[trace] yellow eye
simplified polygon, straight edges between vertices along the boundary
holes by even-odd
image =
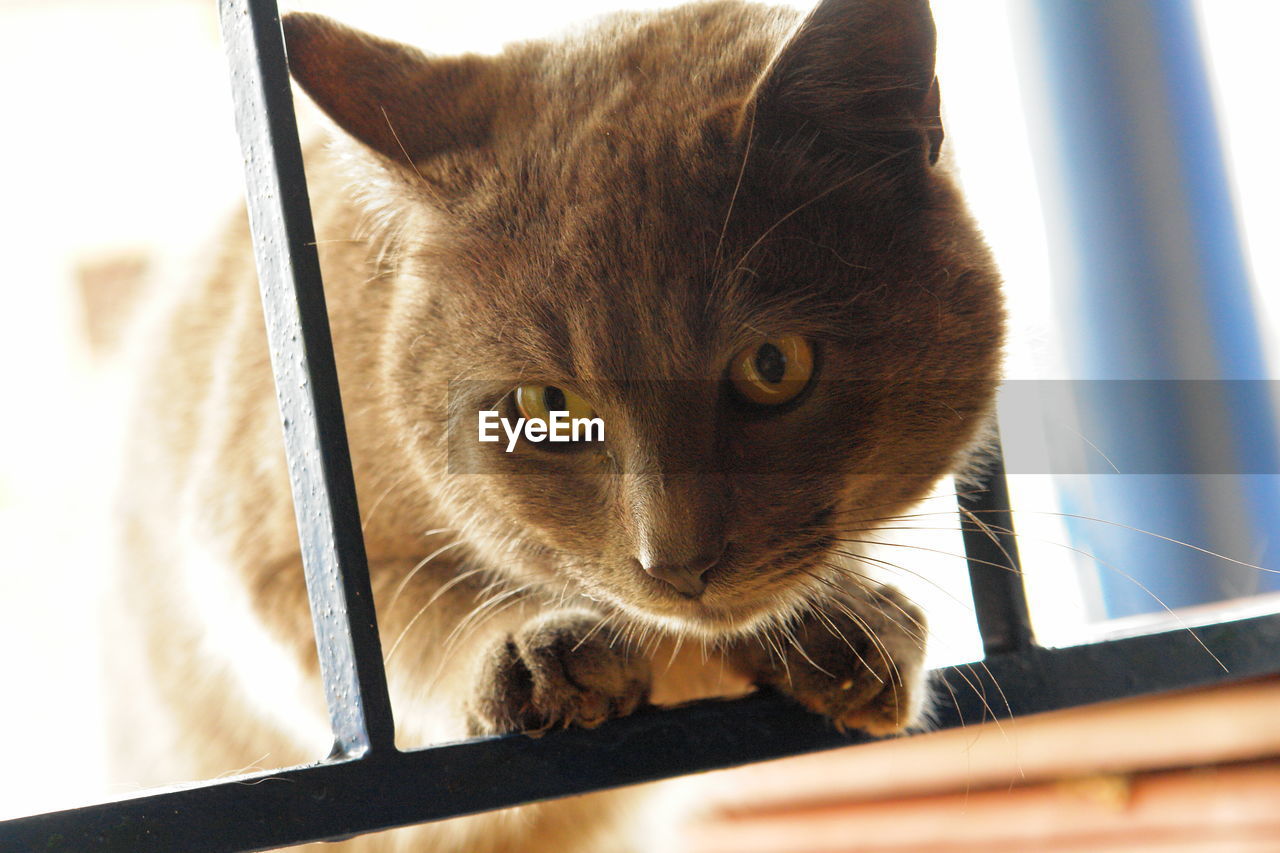
[[[794,399],[808,384],[813,374],[813,348],[806,339],[796,334],[767,338],[742,350],[735,355],[730,364],[730,379],[737,392],[750,403],[769,406],[780,405]]]
[[[550,412],[567,412],[570,419],[595,418],[594,409],[585,399],[571,391],[557,386],[545,385],[521,385],[515,391],[516,404],[521,415],[530,420],[548,421]]]

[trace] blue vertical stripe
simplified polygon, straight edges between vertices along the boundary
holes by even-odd
[[[1038,163],[1053,254],[1056,307],[1061,319],[1068,363],[1075,377],[1087,379],[1264,379],[1266,368],[1193,7],[1185,0],[1033,0],[1027,4],[1026,93]],[[1270,531],[1280,531],[1280,476],[1103,475],[1063,479],[1062,494],[1067,511],[1193,543],[1247,561],[1280,568],[1280,545]],[[1185,470],[1189,458],[1198,470],[1280,470],[1274,403],[1242,383],[1211,386],[1217,401],[1205,406],[1203,388],[1193,397],[1176,394],[1180,384],[1146,403],[1142,422],[1122,421],[1105,403],[1106,393],[1083,382],[1077,404],[1082,432],[1122,470],[1127,456],[1149,458],[1153,450],[1169,461],[1169,470]],[[1120,527],[1092,522],[1071,522],[1074,544],[1097,557],[1107,616],[1120,616],[1172,607],[1185,606],[1279,588],[1274,576]]]

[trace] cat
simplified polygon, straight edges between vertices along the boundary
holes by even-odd
[[[561,39],[514,44],[497,56],[433,57],[306,12],[282,19],[292,75],[335,126],[333,142],[306,148],[309,183],[370,566],[400,743],[418,745],[475,735],[597,725],[638,708],[771,686],[839,726],[888,735],[922,724],[928,712],[923,615],[906,597],[872,577],[849,537],[907,509],[979,453],[999,376],[1004,320],[997,272],[944,164],[932,17],[926,0],[823,0],[810,15],[727,0],[611,17]],[[315,761],[329,743],[247,225],[241,217],[207,270],[164,296],[144,345],[121,510],[123,555],[114,611],[125,618],[114,651],[124,774],[140,783]],[[346,850],[595,851],[637,849],[627,828],[635,794],[614,791],[344,841]],[[474,440],[479,411],[536,419],[560,408],[600,416],[605,439],[559,446]]]

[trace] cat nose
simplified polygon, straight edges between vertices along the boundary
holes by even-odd
[[[717,551],[699,556],[687,562],[676,564],[661,563],[649,564],[641,563],[645,572],[655,578],[669,584],[686,597],[695,598],[703,592],[707,585],[705,574],[720,561],[724,551],[722,546]]]

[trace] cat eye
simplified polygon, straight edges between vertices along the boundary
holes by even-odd
[[[730,364],[729,377],[736,392],[749,403],[765,406],[776,406],[791,401],[808,385],[813,373],[814,358],[812,345],[800,335],[784,335],[776,337],[770,337],[743,349],[734,356]]]
[[[515,391],[515,399],[520,415],[530,420],[549,421],[550,412],[567,412],[569,419],[595,418],[594,408],[584,398],[569,390],[558,386],[548,385],[521,385]]]

